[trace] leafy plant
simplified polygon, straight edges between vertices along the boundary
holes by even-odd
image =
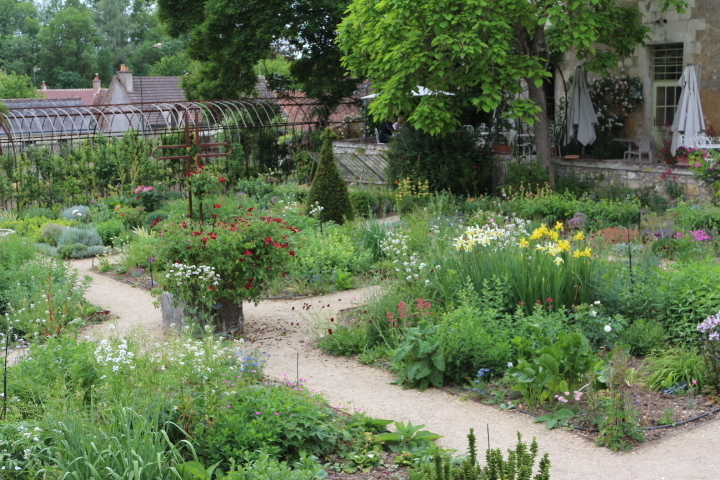
[[[427,320],[422,320],[418,326],[408,329],[405,341],[394,353],[392,359],[393,367],[399,375],[394,383],[403,384],[409,387],[416,387],[423,392],[430,384],[440,388],[443,384],[443,375],[445,368],[445,360],[438,335],[438,327]]]
[[[406,424],[401,422],[394,422],[395,431],[391,432],[377,434],[377,438],[382,442],[388,444],[388,448],[395,453],[409,452],[412,453],[422,449],[428,448],[436,440],[442,436],[423,429],[424,425],[413,425],[410,421]]]
[[[507,373],[513,389],[521,393],[525,401],[532,409],[545,402],[556,392],[574,391],[579,389],[589,373],[598,365],[598,358],[592,351],[586,338],[581,333],[561,331],[558,335],[557,341],[553,343],[548,343],[536,350],[527,350],[523,348],[525,344],[520,337],[514,337],[513,342],[518,349],[519,360],[517,365],[509,369]]]
[[[577,415],[571,409],[567,408],[562,408],[552,413],[546,414],[539,416],[535,419],[535,423],[545,423],[547,429],[549,430],[555,428],[556,426],[564,424],[569,419]]]

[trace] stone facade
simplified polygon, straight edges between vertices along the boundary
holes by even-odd
[[[683,188],[686,198],[693,200],[709,200],[713,195],[712,189],[702,185],[693,175],[688,166],[644,163],[630,163],[620,160],[584,160],[568,161],[559,159],[555,161],[557,175],[564,175],[573,174],[579,178],[590,179],[596,188],[600,188],[612,186],[633,189],[658,187],[661,194],[663,191],[662,186],[665,181],[661,176],[669,170]]]
[[[625,127],[626,135],[636,138],[647,135],[654,135],[656,143],[660,142],[660,134],[654,126],[655,114],[653,110],[655,87],[653,76],[653,49],[659,45],[682,44],[682,65],[693,64],[697,67],[700,95],[707,128],[714,126],[720,130],[720,42],[720,31],[714,21],[720,14],[720,0],[686,0],[688,6],[683,14],[674,10],[662,11],[660,0],[617,0],[622,4],[637,7],[643,17],[642,23],[651,29],[647,45],[637,47],[632,56],[622,59],[618,64],[617,74],[626,74],[642,78],[644,103],[632,113]],[[568,60],[560,67],[565,80],[573,74],[578,61],[568,54]],[[565,94],[562,80],[556,81],[556,98],[563,98]],[[588,74],[588,79],[597,78],[595,74]]]

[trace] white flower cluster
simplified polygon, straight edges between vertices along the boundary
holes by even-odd
[[[421,261],[419,253],[409,254],[407,243],[409,236],[396,232],[390,232],[380,244],[381,248],[390,258],[394,258],[393,262],[395,265],[395,271],[403,275],[407,281],[419,280],[423,272],[429,270],[429,265]],[[439,269],[439,264],[434,268]],[[428,283],[429,279],[424,281]]]
[[[173,342],[163,344],[156,349],[156,354],[150,358],[151,362],[160,364],[160,370],[164,371],[173,367],[182,367],[188,369],[202,380],[208,380],[217,364],[235,363],[239,345],[243,343],[242,339],[231,342],[224,342],[218,337],[208,337],[203,340],[187,338],[178,339]]]
[[[520,239],[528,235],[528,228],[529,222],[518,218],[500,218],[504,221],[502,227],[497,224],[494,218],[490,217],[487,223],[481,227],[477,225],[470,227],[459,237],[454,239],[454,245],[457,250],[462,250],[468,252],[472,251],[477,246],[484,247],[490,247],[495,251],[500,250],[508,246],[513,246],[517,245]]]
[[[318,217],[320,213],[324,210],[324,207],[319,204],[319,202],[316,202],[310,206],[311,208],[309,212],[309,216],[314,217]]]
[[[94,353],[97,362],[101,365],[112,365],[112,371],[115,372],[120,371],[123,366],[127,365],[130,370],[134,370],[133,359],[135,355],[133,352],[128,350],[127,340],[123,339],[115,346],[107,339],[100,340],[100,342]]]
[[[189,280],[195,277],[200,283],[209,282],[215,286],[219,285],[221,278],[215,271],[214,267],[203,265],[187,265],[180,263],[175,263],[168,271],[165,278],[179,280],[185,279]]]

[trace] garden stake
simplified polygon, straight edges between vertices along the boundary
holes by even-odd
[[[490,439],[489,424],[486,424],[487,430],[487,434],[488,450],[490,450]]]
[[[7,370],[8,366],[7,363],[8,359],[9,343],[9,339],[11,330],[9,327],[7,333],[6,331],[5,340],[6,340],[4,349],[5,351],[4,363],[3,376],[3,402],[2,411],[0,414],[0,420],[6,420],[7,404]]]
[[[299,352],[296,352],[296,384],[300,383],[299,382]]]

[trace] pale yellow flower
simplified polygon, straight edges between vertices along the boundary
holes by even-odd
[[[564,263],[564,260],[560,257],[559,256],[554,259],[554,263],[557,265],[561,265],[559,264]]]
[[[525,247],[529,247],[530,244],[528,240],[524,239],[520,239],[519,244],[519,246],[525,248]]]

